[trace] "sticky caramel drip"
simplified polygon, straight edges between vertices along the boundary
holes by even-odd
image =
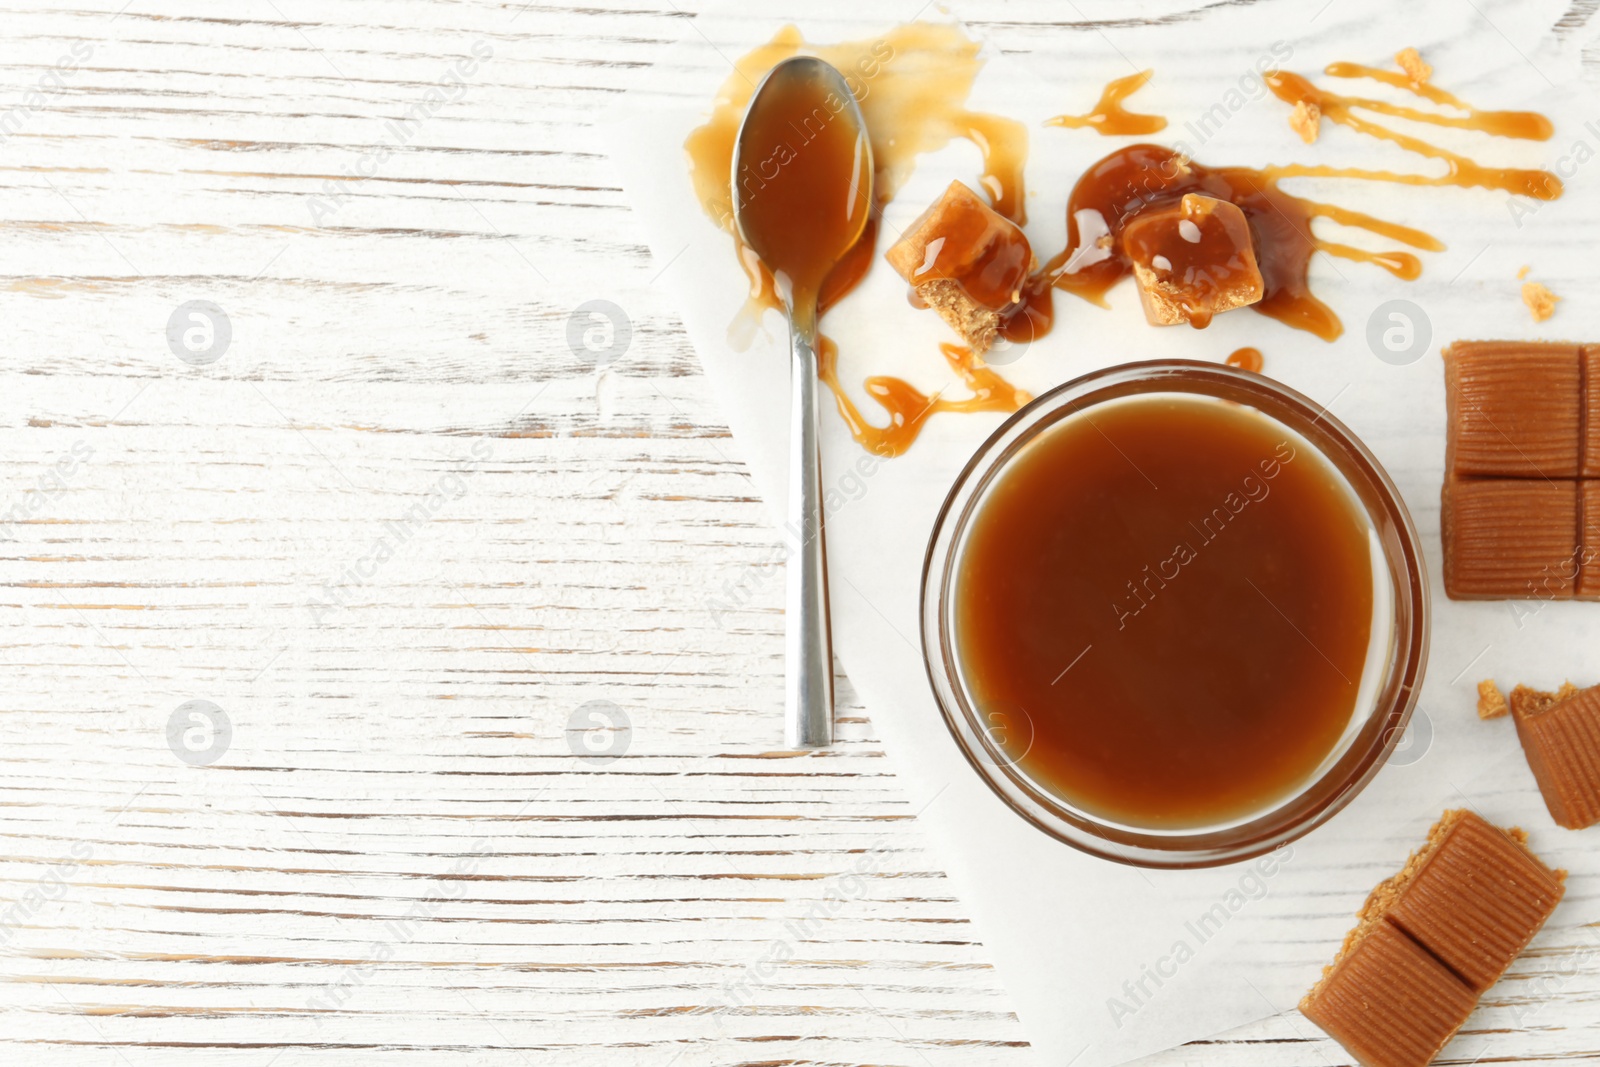
[[[970,395],[959,399],[945,399],[942,389],[931,398],[903,380],[892,376],[873,376],[866,379],[864,389],[888,414],[888,424],[880,428],[870,423],[841,384],[837,368],[838,346],[824,335],[819,342],[819,377],[833,391],[838,411],[856,441],[876,455],[887,458],[900,455],[913,443],[927,419],[938,412],[1012,412],[1033,399],[1030,394],[1011,385],[965,346],[941,342],[940,349],[950,369]]]
[[[1122,102],[1149,82],[1155,72],[1151,68],[1141,72],[1113,80],[1105,86],[1101,96],[1091,111],[1083,115],[1058,115],[1046,121],[1047,126],[1070,128],[1090,128],[1104,136],[1127,135],[1144,135],[1160,131],[1168,125],[1166,117],[1127,111]]]
[[[952,25],[918,22],[900,25],[873,39],[824,46],[808,44],[792,25],[735,61],[735,71],[721,84],[708,119],[684,141],[695,192],[704,212],[731,236],[750,285],[746,308],[729,329],[731,342],[746,346],[763,311],[780,306],[771,276],[734,232],[730,183],[734,143],[747,104],[762,76],[781,60],[800,53],[816,55],[840,69],[862,108],[873,150],[875,217],[892,200],[923,154],[936,151],[958,138],[972,142],[982,155],[981,185],[996,211],[1022,226],[1026,221],[1024,167],[1027,156],[1027,128],[1015,120],[967,109],[966,101],[983,60],[978,57],[979,45]],[[863,418],[839,382],[836,350],[828,342],[823,375],[857,441],[882,455],[898,454],[907,448],[928,416],[938,411],[1014,410],[1026,397],[977,360],[956,368],[975,394],[970,401],[929,401],[906,382],[883,376],[867,379],[865,390],[887,409],[891,422],[881,431]],[[854,289],[873,265],[879,228],[875,220],[823,283],[819,307],[824,312]],[[1035,284],[1029,310],[1009,323],[1011,340],[1030,339],[1049,318],[1048,294]]]
[[[1273,178],[1304,177],[1353,178],[1422,186],[1481,187],[1548,201],[1559,197],[1563,187],[1558,177],[1543,170],[1491,167],[1408,134],[1404,134],[1353,113],[1357,109],[1437,125],[1476,131],[1502,137],[1541,140],[1549,138],[1552,127],[1544,117],[1530,112],[1483,112],[1470,108],[1455,97],[1426,83],[1414,84],[1403,75],[1353,64],[1332,64],[1326,72],[1336,77],[1369,77],[1399,87],[1437,103],[1466,111],[1463,116],[1447,116],[1320,89],[1303,76],[1282,70],[1264,77],[1274,94],[1291,106],[1302,102],[1319,108],[1323,117],[1365,135],[1390,142],[1410,152],[1446,163],[1444,175],[1420,175],[1355,168],[1295,164],[1266,167],[1263,172]]]

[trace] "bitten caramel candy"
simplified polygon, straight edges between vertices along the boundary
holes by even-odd
[[[1376,923],[1365,932],[1353,933],[1336,961],[1300,1003],[1300,1011],[1366,1067],[1422,1067],[1432,1061],[1471,1014],[1478,996],[1417,943],[1388,923]]]
[[[1018,226],[992,209],[978,194],[957,180],[929,207],[885,253],[886,260],[912,286],[919,299],[938,313],[980,356],[990,348],[1007,313],[1021,302],[1023,286],[1034,263],[1030,244]]]
[[[1250,226],[1241,209],[1230,202],[1190,192],[1172,206],[1144,210],[1125,226],[1122,236],[1123,251],[1129,259],[1140,293],[1142,306],[1149,324],[1160,326],[1186,323],[1203,329],[1215,314],[1256,303],[1264,294],[1264,283],[1257,263]]]
[[[1572,597],[1576,591],[1579,553],[1576,541],[1578,526],[1577,486],[1571,481],[1548,482],[1540,479],[1474,479],[1446,476],[1442,493],[1441,532],[1444,554],[1443,574],[1446,592],[1453,600],[1506,598],[1559,599]]]
[[[1467,1018],[1480,995],[1492,986],[1547,920],[1563,894],[1565,872],[1550,870],[1528,850],[1521,830],[1502,831],[1467,810],[1451,810],[1430,830],[1426,844],[1411,856],[1402,871],[1375,887],[1335,960],[1301,1002],[1301,1011],[1337,1040],[1365,1067],[1421,1067],[1433,1059]]]
[[[1581,434],[1580,349],[1573,344],[1487,341],[1455,342],[1445,350],[1447,412],[1447,471],[1462,475],[1544,478],[1570,478],[1576,476],[1585,449]]]
[[[1513,693],[1511,704],[1519,740],[1552,818],[1561,826],[1577,830],[1600,822],[1600,686],[1579,690],[1569,685],[1556,695],[1518,687]]]

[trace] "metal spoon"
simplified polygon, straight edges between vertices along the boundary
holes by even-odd
[[[733,216],[740,238],[772,274],[791,326],[791,426],[787,529],[802,539],[786,566],[786,744],[800,749],[831,745],[833,693],[832,656],[826,582],[818,424],[817,300],[828,273],[863,234],[871,204],[872,164],[870,143],[859,106],[839,71],[819,58],[795,57],[775,65],[755,91],[738,132],[732,162]]]

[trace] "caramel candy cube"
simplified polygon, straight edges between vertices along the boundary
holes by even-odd
[[[1299,1008],[1366,1067],[1422,1067],[1430,1062],[1467,1018],[1480,995],[1491,987],[1547,920],[1564,893],[1564,872],[1550,870],[1528,850],[1521,830],[1502,831],[1468,810],[1447,810],[1401,871],[1377,886],[1361,909],[1357,927],[1348,935],[1336,959],[1302,1001]]]
[[[1507,598],[1558,599],[1571,598],[1576,591],[1579,553],[1576,543],[1578,528],[1578,494],[1575,482],[1550,482],[1534,479],[1464,479],[1447,475],[1442,492],[1441,531],[1444,582],[1447,595],[1454,600]]]
[[[1158,326],[1185,323],[1203,329],[1215,314],[1256,303],[1264,296],[1264,283],[1257,262],[1249,223],[1239,207],[1226,201],[1190,192],[1170,206],[1142,211],[1127,224],[1122,235],[1123,250],[1131,264],[1148,322]]]
[[[993,210],[978,194],[957,180],[932,204],[884,254],[888,262],[912,286],[918,298],[942,317],[980,356],[990,348],[1007,314],[1020,306],[1022,290],[1033,264],[1031,247],[1018,225]]]
[[[1299,1004],[1303,1014],[1337,1041],[1364,1067],[1422,1067],[1431,1062],[1468,1018],[1478,999],[1475,993],[1416,942],[1386,922],[1353,933],[1339,958]]]
[[[1386,919],[1417,941],[1478,993],[1486,992],[1524,949],[1550,915],[1563,893],[1562,881],[1514,837],[1467,811],[1450,812],[1430,833],[1430,841],[1389,891]]]
[[[1458,475],[1543,478],[1576,477],[1582,452],[1579,347],[1557,343],[1457,341],[1445,351],[1447,411],[1447,469]]]
[[[1568,829],[1581,829],[1600,821],[1600,686],[1577,690],[1569,686],[1556,695],[1517,688],[1511,701],[1514,720],[1523,751],[1554,822]]]

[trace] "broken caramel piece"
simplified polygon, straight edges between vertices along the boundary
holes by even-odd
[[[1544,322],[1554,315],[1556,303],[1563,298],[1557,296],[1541,283],[1529,281],[1523,283],[1521,291],[1523,301],[1530,311],[1535,322]]]
[[[1417,49],[1408,47],[1396,54],[1395,59],[1397,64],[1407,76],[1414,85],[1420,85],[1430,80],[1434,69],[1422,59]]]
[[[1582,829],[1600,821],[1600,686],[1580,690],[1567,683],[1556,695],[1519,687],[1513,692],[1512,707],[1515,725],[1526,758],[1553,820],[1567,829]],[[1524,691],[1524,699],[1518,700],[1518,691]]]
[[[1481,721],[1503,717],[1511,712],[1506,697],[1493,680],[1481,680],[1477,686],[1478,695],[1477,712]]]
[[[1189,192],[1179,201],[1166,207],[1146,209],[1127,223],[1122,235],[1123,250],[1130,262],[1147,320],[1153,325],[1174,325],[1186,322],[1199,329],[1208,325],[1213,315],[1258,302],[1264,294],[1264,283],[1257,263],[1250,226],[1241,209],[1231,202]]]
[[[1018,226],[992,209],[979,195],[957,180],[930,206],[884,254],[888,262],[912,286],[917,297],[960,334],[978,356],[990,349],[1008,312],[1020,307],[1022,289],[1033,264],[1032,248]]]
[[[1447,810],[1400,872],[1376,886],[1358,914],[1359,919],[1333,963],[1301,1002],[1301,1011],[1345,1047],[1364,1067],[1422,1067],[1433,1059],[1470,1014],[1479,996],[1492,987],[1550,916],[1564,892],[1565,872],[1550,870],[1529,851],[1522,830],[1500,830],[1468,810]]]
[[[1447,470],[1459,475],[1491,475],[1542,478],[1572,477],[1578,472],[1581,438],[1579,346],[1559,343],[1457,341],[1445,350],[1447,421]]]
[[[1454,600],[1503,598],[1566,599],[1576,594],[1577,552],[1574,546],[1578,514],[1576,484],[1529,479],[1474,479],[1446,476],[1442,493],[1441,526],[1444,583],[1447,595]]]
[[[1321,109],[1317,104],[1299,100],[1290,115],[1288,124],[1301,138],[1304,143],[1311,144],[1317,140],[1320,132]]]
[[[1353,934],[1336,961],[1300,1003],[1300,1012],[1341,1044],[1363,1067],[1422,1067],[1432,1061],[1469,1017],[1476,1004],[1477,995],[1412,939],[1386,923],[1375,924],[1359,938]]]

